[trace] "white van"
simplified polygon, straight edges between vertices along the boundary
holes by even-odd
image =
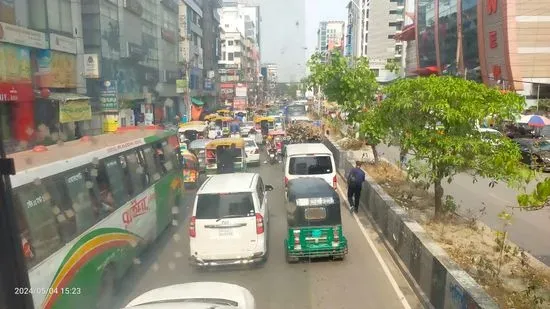
[[[258,173],[230,173],[210,176],[203,184],[197,192],[189,226],[190,248],[190,262],[197,266],[216,266],[246,264],[264,261],[267,256],[267,231],[269,214],[267,192],[273,190],[272,185],[264,185],[263,180]]]
[[[336,189],[337,187],[337,181],[335,161],[332,152],[324,145],[320,143],[305,143],[303,144],[293,144],[286,146],[284,162],[284,177],[285,189],[289,180],[302,177],[315,177],[322,178]]]

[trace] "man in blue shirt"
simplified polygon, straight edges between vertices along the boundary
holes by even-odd
[[[351,169],[347,178],[348,187],[348,191],[347,193],[348,199],[350,206],[350,210],[356,212],[358,211],[362,186],[362,185],[365,180],[365,172],[361,168],[361,162],[356,160],[356,167]]]

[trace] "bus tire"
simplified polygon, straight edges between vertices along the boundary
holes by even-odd
[[[99,291],[98,296],[97,309],[109,309],[114,307],[112,307],[114,300],[115,291],[116,283],[116,276],[115,267],[111,264],[104,269],[100,283]]]

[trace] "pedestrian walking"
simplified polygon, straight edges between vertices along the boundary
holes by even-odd
[[[356,166],[350,170],[347,180],[348,186],[348,190],[347,194],[350,207],[350,211],[358,212],[358,209],[360,200],[362,185],[365,180],[365,172],[361,168],[361,162],[356,160]]]

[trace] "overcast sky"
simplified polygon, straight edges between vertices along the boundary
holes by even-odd
[[[287,82],[292,81],[299,81],[306,73],[305,62],[315,50],[317,37],[316,33],[320,21],[329,20],[338,20],[345,21],[347,16],[346,6],[347,2],[343,0],[260,0],[261,28],[261,59],[263,63],[276,63],[279,67],[279,81]]]

